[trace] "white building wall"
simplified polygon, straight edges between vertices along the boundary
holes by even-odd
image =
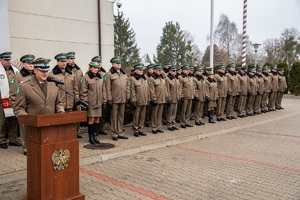
[[[13,59],[20,58],[22,55],[30,53],[38,57],[50,58],[52,68],[56,65],[55,55],[59,53],[72,51],[76,52],[76,62],[82,69],[86,70],[92,57],[99,55],[99,39],[98,0],[38,0],[40,1],[32,0],[21,1],[17,0],[9,0],[8,6],[9,14],[10,48],[13,53]],[[113,25],[113,18],[108,16],[113,15],[113,3],[106,0],[101,0],[101,10],[103,10],[101,20],[105,18],[105,23],[102,22],[106,28],[102,28],[102,36],[113,35],[113,29],[108,27]],[[106,63],[113,55],[112,47],[113,49],[113,40],[103,41],[109,37],[103,37],[102,42],[103,52],[105,56],[103,65],[106,66],[110,63]]]
[[[8,4],[7,0],[0,0],[0,53],[8,51],[10,51],[10,43],[9,28],[8,11]]]

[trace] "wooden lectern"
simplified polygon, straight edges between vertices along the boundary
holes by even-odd
[[[77,126],[79,122],[86,121],[87,117],[86,112],[75,111],[62,114],[23,115],[18,117],[19,123],[26,125],[27,129],[27,200],[48,200],[48,199],[63,200],[67,199],[74,200],[84,200],[85,196],[79,192],[79,142],[77,139]]]

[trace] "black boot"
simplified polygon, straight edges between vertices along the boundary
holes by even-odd
[[[93,133],[93,138],[96,144],[100,144],[100,142],[97,138],[96,136],[98,135],[99,129],[99,123],[95,123],[94,125],[93,123],[93,131],[94,135]]]
[[[209,123],[215,123],[213,116],[213,111],[208,111],[209,121]]]
[[[95,127],[94,134],[96,136],[98,136],[99,133],[100,123],[94,123],[94,129]]]
[[[95,145],[96,143],[94,139],[94,137],[93,124],[88,124],[88,128],[89,142],[90,144]]]

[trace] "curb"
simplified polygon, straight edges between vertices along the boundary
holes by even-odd
[[[300,114],[300,111],[298,111],[293,113],[269,119],[262,121],[253,122],[253,123],[236,127],[220,130],[220,131],[204,133],[199,133],[198,135],[188,136],[166,141],[160,142],[155,144],[151,144],[139,147],[121,150],[115,152],[107,153],[97,156],[91,156],[80,159],[79,163],[80,167],[100,162],[127,156],[133,155],[139,153],[163,148],[167,147],[181,144],[193,141],[204,139],[209,137],[213,137],[221,135],[226,134],[240,130],[245,129],[264,124],[280,120],[286,118],[295,116]],[[22,170],[20,171],[3,175],[0,175],[0,185],[11,182],[21,180],[27,178],[27,170]]]

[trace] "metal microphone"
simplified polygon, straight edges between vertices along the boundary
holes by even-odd
[[[64,82],[62,82],[53,78],[53,77],[48,76],[46,80],[49,82],[54,82],[56,84],[62,84],[63,86]]]

